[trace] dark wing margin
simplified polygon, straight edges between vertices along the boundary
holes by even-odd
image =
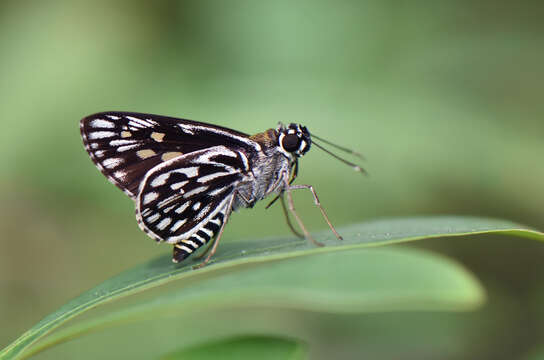
[[[102,173],[114,184],[134,199],[138,196],[141,183],[148,172],[156,166],[179,156],[212,147],[221,145],[234,149],[243,149],[249,152],[260,150],[260,145],[249,139],[247,135],[233,130],[213,125],[209,125],[189,120],[149,114],[121,112],[104,112],[91,115],[82,119],[80,123],[80,130],[84,145],[92,160]]]
[[[176,244],[181,242],[190,243],[196,238],[200,244],[195,244],[200,246],[214,236],[222,223],[230,214],[233,198],[238,184],[243,181],[249,169],[247,156],[242,151],[236,151],[224,146],[216,146],[174,158],[155,167],[145,176],[136,203],[136,214],[139,225],[147,234],[158,241],[165,241],[169,243]]]

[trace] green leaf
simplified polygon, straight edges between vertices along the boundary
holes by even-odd
[[[190,360],[212,360],[221,359],[228,360],[249,359],[272,360],[282,359],[295,360],[303,360],[308,358],[308,353],[307,346],[303,343],[292,339],[258,336],[248,336],[246,337],[236,338],[202,344],[171,353],[161,358],[161,360],[175,360],[179,359]]]
[[[241,242],[225,242],[220,245],[213,263],[199,270],[191,269],[195,262],[188,261],[176,266],[170,262],[169,256],[163,256],[117,275],[69,302],[53,313],[49,315],[0,352],[0,359],[12,359],[19,355],[32,344],[68,320],[96,306],[176,280],[187,279],[197,276],[211,277],[219,275],[227,269],[237,269],[248,265],[320,253],[325,253],[364,247],[375,246],[421,239],[469,235],[487,233],[505,234],[536,239],[544,241],[544,234],[521,225],[502,220],[467,217],[430,217],[426,218],[391,219],[352,225],[339,230],[344,237],[344,241],[339,241],[328,231],[315,235],[317,240],[324,242],[328,246],[321,248],[315,248],[303,240],[283,239],[266,239]]]
[[[290,309],[330,313],[365,313],[383,311],[422,310],[442,310],[457,311],[471,309],[482,303],[484,298],[483,290],[476,280],[459,265],[443,257],[429,252],[412,249],[391,248],[387,249],[358,249],[347,253],[333,252],[271,263],[267,266],[253,267],[196,282],[182,288],[176,288],[135,304],[130,304],[108,313],[99,315],[88,321],[69,326],[38,344],[31,353],[40,351],[53,345],[104,328],[128,323],[187,315],[197,312],[203,313],[225,308],[244,308]]]

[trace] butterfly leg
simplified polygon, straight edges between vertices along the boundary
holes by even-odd
[[[308,185],[289,185],[288,190],[306,189],[310,190],[314,198],[315,205],[319,208],[322,214],[322,215],[332,231],[339,240],[342,240],[342,238],[338,233],[330,221],[324,209],[321,204],[313,187],[314,186]]]
[[[285,215],[286,222],[288,226],[295,236],[300,237],[298,238],[304,239],[304,235],[300,234],[294,227],[291,222],[290,219],[288,211],[283,194],[281,194],[280,197],[280,199],[284,215]]]
[[[310,234],[304,225],[302,221],[298,215],[295,209],[291,191],[294,188],[290,186],[288,181],[286,177],[285,180],[285,190],[287,195],[288,207],[289,209],[293,214],[299,226],[302,230],[304,234],[304,236],[317,246],[321,247],[325,245],[324,244],[315,240]]]

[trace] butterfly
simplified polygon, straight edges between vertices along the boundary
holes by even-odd
[[[215,252],[225,226],[232,212],[240,208],[251,208],[258,201],[272,194],[277,195],[268,206],[280,199],[289,227],[297,236],[307,238],[318,246],[324,245],[313,239],[295,210],[291,192],[298,189],[309,189],[325,220],[337,238],[341,239],[320,203],[314,188],[309,185],[292,185],[298,173],[298,160],[309,151],[313,144],[358,171],[364,173],[361,167],[337,156],[315,141],[315,139],[362,158],[360,154],[310,134],[306,127],[292,123],[252,135],[248,135],[228,128],[190,120],[150,114],[126,112],[102,112],[85,117],[80,122],[81,134],[85,148],[94,163],[107,179],[123,191],[134,201],[136,217],[139,227],[149,236],[159,242],[165,242],[173,245],[173,262],[181,262],[202,247],[208,245],[204,254],[210,252],[200,266],[207,264]],[[298,234],[289,220],[287,209],[292,213],[304,235]],[[287,207],[283,197],[287,197]]]

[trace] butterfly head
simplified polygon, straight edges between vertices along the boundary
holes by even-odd
[[[277,130],[278,132],[278,144],[283,151],[297,157],[303,156],[310,148],[312,143],[310,134],[306,127],[299,124],[292,123],[286,126],[280,124]]]

